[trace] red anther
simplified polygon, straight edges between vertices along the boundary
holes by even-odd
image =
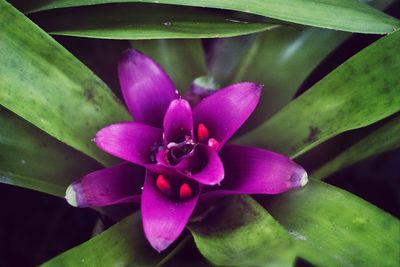
[[[167,180],[165,178],[161,173],[157,178],[156,181],[156,185],[159,190],[166,193],[171,192],[171,187]]]
[[[179,193],[179,195],[181,199],[185,199],[189,198],[193,195],[192,191],[190,187],[187,183],[183,183],[180,188]]]
[[[218,141],[216,139],[212,138],[211,137],[208,141],[208,146],[214,149],[216,149],[219,145]]]
[[[209,133],[208,130],[204,124],[200,123],[199,125],[198,123],[197,134],[198,140],[201,142],[205,142],[207,141],[209,137]]]

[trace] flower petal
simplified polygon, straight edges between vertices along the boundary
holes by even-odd
[[[201,123],[205,125],[208,129],[210,138],[213,138],[217,140],[219,144],[219,149],[227,141],[246,120],[254,110],[259,100],[261,92],[261,86],[254,83],[244,82],[228,86],[205,98],[194,108],[193,113],[194,124],[195,128]]]
[[[177,170],[189,178],[193,179],[204,185],[212,185],[219,184],[223,180],[225,175],[224,166],[217,152],[213,149],[207,146],[201,144],[196,146],[194,155],[190,157],[183,159],[180,163],[176,165]]]
[[[107,206],[119,203],[136,202],[140,201],[141,188],[143,184],[145,175],[145,168],[129,163],[123,163],[112,167],[99,170],[88,174],[72,184],[68,187],[65,196],[67,200],[72,206],[81,207],[94,207]]]
[[[157,127],[161,127],[164,115],[171,101],[178,98],[178,94],[172,81],[165,71],[155,62],[150,58],[134,49],[127,49],[122,55],[120,59],[118,68],[120,84],[126,104],[135,121],[145,123]]]
[[[152,127],[144,124],[133,122],[128,122],[124,123],[113,124],[102,129],[97,133],[94,140],[97,146],[103,150],[117,157],[141,165],[148,164],[152,162],[153,153],[162,142],[162,129]]]
[[[146,176],[144,185],[141,204],[141,208],[144,231],[146,236],[153,248],[160,252],[168,247],[173,242],[177,239],[184,229],[195,207],[198,200],[199,193],[187,200],[183,201],[173,201],[166,196],[157,189],[154,183],[152,175],[148,170]]]
[[[166,144],[171,142],[178,143],[185,141],[187,137],[193,138],[193,124],[192,111],[190,105],[186,100],[182,99],[178,99],[172,101],[169,106],[165,115],[164,120],[164,139]]]
[[[308,179],[306,171],[300,166],[285,156],[277,153],[266,150],[248,147],[232,145],[226,145],[221,151],[220,155],[224,165],[226,174],[220,191],[212,191],[204,194],[204,198],[214,195],[243,194],[278,194],[294,188],[302,187],[307,183]]]

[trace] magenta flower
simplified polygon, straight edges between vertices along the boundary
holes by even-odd
[[[209,200],[226,195],[241,194],[277,194],[307,184],[307,174],[303,168],[284,156],[267,150],[226,144],[229,139],[251,114],[259,101],[262,86],[247,82],[234,84],[219,90],[205,98],[192,108],[187,100],[180,97],[171,80],[158,64],[143,54],[131,49],[122,54],[119,64],[119,79],[126,104],[135,121],[113,124],[102,129],[97,133],[94,141],[101,149],[126,161],[118,165],[90,173],[68,187],[66,194],[66,198],[70,204],[79,207],[91,207],[112,205],[119,203],[140,202],[144,232],[152,247],[160,252],[168,247],[183,231],[198,202]]]

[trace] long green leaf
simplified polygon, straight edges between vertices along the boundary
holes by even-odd
[[[322,0],[316,1],[294,0],[221,0],[217,1],[211,0],[160,0],[156,1],[152,0],[137,1],[127,0],[93,0],[89,2],[81,0],[40,0],[34,2],[29,5],[29,11],[37,11],[65,7],[110,3],[127,2],[140,2],[170,4],[203,7],[226,9],[250,13],[301,24],[313,26],[354,32],[373,33],[388,33],[399,27],[399,22],[395,19],[384,14],[364,4],[357,0]]]
[[[0,182],[14,185],[39,191],[63,197],[66,187],[74,180],[94,169],[99,168],[98,164],[82,154],[57,141],[11,112],[0,108]]]
[[[102,233],[96,236],[84,243],[67,251],[43,264],[42,267],[63,266],[86,266],[90,267],[95,266],[101,267],[118,266],[128,266],[153,267],[157,265],[162,259],[168,255],[168,251],[160,254],[151,247],[145,237],[142,228],[142,224],[139,212],[129,216],[111,227]]]
[[[112,158],[99,150],[91,141],[97,130],[110,123],[131,120],[125,109],[103,82],[66,50],[14,8],[3,0],[0,0],[0,56],[1,60],[0,69],[0,104],[22,117],[51,135],[103,163],[109,163],[113,162]]]
[[[190,225],[190,229],[192,233],[197,246],[202,254],[211,262],[219,266],[291,266],[294,260],[295,252],[293,245],[289,237],[282,227],[255,201],[246,196],[243,196],[229,199],[225,206],[222,205],[207,216],[205,220]]]
[[[244,81],[252,81],[265,85],[259,104],[249,120],[246,123],[247,128],[254,128],[259,125],[284,106],[293,98],[296,92],[303,82],[325,57],[351,35],[349,33],[315,28],[308,28],[303,31],[291,28],[282,27],[278,29],[260,34],[240,66],[236,71],[233,78],[233,82]]]
[[[398,266],[400,251],[400,223],[397,219],[363,200],[347,192],[321,182],[310,182],[307,186],[300,190],[293,191],[276,197],[272,201],[268,200],[264,201],[268,210],[288,231],[296,241],[299,248],[299,256],[318,266]]]
[[[395,149],[400,147],[400,116],[397,116],[385,124],[345,150],[311,174],[314,179],[323,179],[327,177],[331,174],[341,169],[381,153]]]
[[[132,46],[150,56],[158,62],[166,71],[172,79],[180,92],[184,93],[189,87],[195,78],[206,75],[206,70],[204,53],[202,48],[201,41],[197,39],[193,39],[191,40],[151,40],[133,41],[131,42]]]
[[[41,25],[45,25],[44,29],[52,34],[60,35],[112,39],[142,39],[185,38],[209,38],[234,36],[252,33],[261,31],[275,27],[275,25],[260,21],[245,20],[229,14],[209,10],[190,7],[184,7],[164,5],[156,5],[131,3],[129,4],[107,5],[100,5],[80,8],[78,9],[66,9],[44,14],[38,14],[35,20]],[[76,21],[76,17],[82,18]]]
[[[221,39],[216,39],[210,56],[211,60],[210,72],[215,75],[217,79],[231,83],[243,81],[252,81],[265,85],[259,104],[242,129],[247,131],[258,126],[291,101],[300,86],[317,66],[335,49],[349,37],[351,33],[307,27],[301,31],[295,28],[282,27],[258,34],[256,39],[249,36]],[[384,9],[390,5],[395,0],[374,0],[366,2],[375,8]],[[233,52],[236,57],[231,57]]]
[[[248,57],[249,54],[254,55],[254,50],[258,48],[256,41],[258,34],[249,35],[230,38],[213,39],[207,47],[207,64],[209,71],[209,76],[215,79],[220,85],[225,86],[232,83],[232,77],[238,68],[244,68],[246,64],[244,62]],[[281,29],[275,29],[271,32],[279,31]]]
[[[250,133],[238,139],[239,143],[250,145],[257,144],[280,152],[290,156],[295,157],[309,150],[324,141],[336,135],[349,130],[359,128],[371,124],[400,110],[400,60],[400,55],[396,49],[400,41],[400,30],[379,40],[354,56],[336,69],[298,98],[293,101],[269,120]]]

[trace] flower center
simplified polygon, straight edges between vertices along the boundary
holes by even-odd
[[[167,153],[167,158],[168,162],[172,165],[174,165],[178,164],[181,159],[192,154],[196,145],[193,141],[193,140],[190,139],[185,141],[178,144],[172,142],[167,145],[168,152]]]
[[[180,178],[178,179],[172,179],[171,177],[167,177],[160,173],[155,179],[155,183],[158,190],[168,197],[175,200],[185,200],[190,199],[194,195],[194,191],[198,190],[198,186],[192,181],[185,179]]]

